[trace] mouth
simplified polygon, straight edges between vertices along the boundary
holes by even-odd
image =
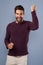
[[[16,21],[19,22],[20,22],[24,19],[21,17],[16,17]]]

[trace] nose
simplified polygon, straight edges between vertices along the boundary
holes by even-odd
[[[18,13],[18,17],[21,17],[20,13],[19,15]]]

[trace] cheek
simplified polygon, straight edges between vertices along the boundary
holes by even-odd
[[[24,13],[22,16],[23,19],[24,15]]]
[[[15,17],[18,17],[18,15],[15,15]]]
[[[25,15],[22,15],[22,19],[24,16]]]

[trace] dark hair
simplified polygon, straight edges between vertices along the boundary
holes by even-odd
[[[24,13],[24,7],[21,5],[17,5],[14,9],[15,14],[16,12],[16,10],[23,10]]]

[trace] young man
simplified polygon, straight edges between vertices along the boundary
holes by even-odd
[[[14,12],[16,20],[17,21],[11,22],[13,23],[8,24],[6,31],[5,42],[6,48],[10,50],[9,51],[7,57],[6,65],[27,65],[27,56],[28,52],[27,48],[27,44],[29,40],[29,34],[31,30],[37,30],[39,26],[38,25],[38,19],[36,15],[36,14],[35,10],[36,12],[36,6],[34,5],[31,6],[32,22],[23,20],[24,14],[24,10],[23,6],[19,5],[15,7]]]

